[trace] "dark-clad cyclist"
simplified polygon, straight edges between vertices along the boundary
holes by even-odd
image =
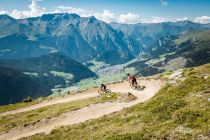
[[[101,84],[101,89],[104,93],[106,90],[106,85],[105,84]]]

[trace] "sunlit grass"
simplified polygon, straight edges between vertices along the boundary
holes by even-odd
[[[48,98],[39,98],[35,100],[32,101],[34,102],[28,102],[26,103],[22,102],[14,104],[7,105],[1,106],[0,107],[0,113],[7,111],[13,110],[25,107],[31,105],[39,103],[47,99]]]
[[[34,110],[16,114],[4,116],[0,117],[0,132],[7,131],[13,128],[32,124],[37,122],[45,118],[50,118],[58,116],[63,113],[77,109],[78,109],[82,108],[91,104],[102,103],[110,101],[116,101],[120,95],[115,93],[112,93],[108,95],[103,95],[98,97],[75,101],[67,103],[58,104],[44,107]]]
[[[180,81],[176,84],[168,84],[163,88],[150,100],[144,103],[139,104],[132,107],[116,113],[97,119],[74,125],[57,128],[47,135],[42,134],[30,137],[24,139],[33,140],[39,140],[46,139],[44,140],[57,139],[67,140],[69,139],[73,140],[82,139],[92,139],[96,140],[105,139],[112,140],[143,139],[197,139],[201,137],[209,139],[210,125],[210,102],[208,101],[210,89],[210,77],[204,78],[205,75],[209,75],[210,71],[210,65],[206,65],[197,68],[184,70],[185,81]]]

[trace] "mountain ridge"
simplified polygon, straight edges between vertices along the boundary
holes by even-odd
[[[27,47],[27,40],[32,41],[35,43],[34,45],[38,52],[33,55],[41,55],[40,53],[41,51],[50,52],[49,47],[64,54],[72,58],[81,62],[88,60],[97,59],[105,61],[104,57],[107,55],[112,55],[114,52],[118,59],[119,62],[106,61],[109,63],[122,63],[129,60],[133,58],[132,53],[129,49],[127,43],[124,39],[124,35],[120,32],[116,31],[112,28],[106,23],[98,20],[94,17],[82,18],[74,14],[50,14],[39,17],[26,19],[16,20],[18,23],[10,27],[15,29],[10,32],[2,33],[0,35],[5,37],[6,39],[8,34],[12,35],[16,33],[20,35],[26,36],[25,42]],[[9,56],[5,54],[1,54],[0,58],[9,58]],[[1,27],[0,29],[4,31],[4,27]],[[29,56],[24,56],[22,53],[22,57],[27,57]],[[9,43],[13,46],[16,44]],[[21,52],[27,51],[23,49]],[[85,54],[83,50],[87,50]],[[0,44],[2,44],[1,39]]]
[[[147,49],[155,45],[159,38],[170,35],[177,35],[183,32],[191,30],[202,30],[210,28],[207,24],[201,24],[190,21],[169,22],[149,24],[126,24],[112,23],[108,24],[100,20],[98,20],[94,17],[81,17],[76,14],[61,13],[59,14],[45,14],[39,17],[20,19],[16,19],[12,18],[7,15],[2,16],[16,21],[8,26],[0,26],[0,29],[5,32],[0,33],[0,43],[5,50],[0,50],[0,59],[21,58],[39,56],[58,51],[78,61],[83,62],[95,59],[110,64],[117,64],[126,62],[138,56],[143,52],[150,53]],[[19,46],[26,46],[19,50],[15,50],[14,46],[18,46],[12,43],[10,37],[14,35],[23,39],[24,36],[23,44]],[[21,53],[19,52],[27,52],[27,49],[32,49],[33,54]],[[3,45],[2,39],[7,39],[9,43]],[[13,46],[13,49],[9,51],[6,45]],[[108,60],[104,59],[111,56],[116,56]],[[83,50],[87,50],[85,54]],[[28,46],[34,46],[29,48]],[[5,22],[1,20],[0,22]]]

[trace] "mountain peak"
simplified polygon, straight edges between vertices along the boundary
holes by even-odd
[[[13,20],[15,19],[10,16],[6,14],[2,14],[1,16],[0,14],[0,19],[8,19]]]
[[[195,23],[189,20],[181,20],[183,21],[179,21],[177,22],[184,23]]]
[[[182,21],[178,21],[177,23],[184,25],[190,25],[195,24],[199,24],[201,23],[196,23],[192,21],[188,20],[184,20]]]
[[[64,19],[73,19],[80,18],[80,16],[76,14],[61,13],[55,13],[53,14],[45,14],[41,16],[41,19],[44,20],[51,20],[55,18],[59,18],[57,17]]]
[[[87,18],[87,19],[89,23],[93,23],[94,21],[98,21],[97,20],[94,16],[91,16]]]

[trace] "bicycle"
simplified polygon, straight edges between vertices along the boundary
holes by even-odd
[[[146,88],[145,86],[141,86],[137,83],[132,84],[130,81],[130,87],[135,90],[142,90]]]
[[[109,89],[107,89],[104,91],[100,89],[99,88],[98,93],[101,95],[106,94],[110,94],[111,92],[111,90]]]

